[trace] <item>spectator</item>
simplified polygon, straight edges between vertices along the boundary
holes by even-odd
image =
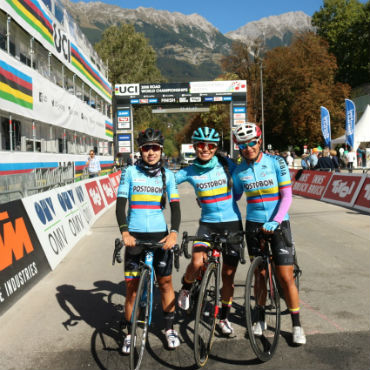
[[[285,159],[288,166],[288,168],[292,168],[294,167],[293,165],[294,161],[293,157],[292,157],[290,152],[288,152],[290,151],[286,152],[286,156]]]
[[[335,172],[340,172],[340,167],[339,160],[337,155],[337,151],[333,149],[331,150],[330,151],[330,156],[332,163],[333,168]]]
[[[347,166],[350,173],[352,173],[355,161],[356,161],[356,152],[352,149],[354,148],[350,148],[350,149],[346,156],[347,162]]]
[[[334,167],[333,168],[333,163],[330,157],[330,154],[328,149],[325,149],[321,155],[319,156],[317,164],[315,168],[316,169],[323,171],[332,171]]]
[[[303,154],[301,158],[301,165],[302,169],[306,170],[310,169],[310,164],[308,159],[309,155],[307,154]]]
[[[130,153],[129,157],[128,157],[126,162],[127,166],[130,166],[134,164],[133,161],[133,155],[131,154]]]
[[[312,151],[312,152],[308,159],[310,167],[310,169],[315,169],[316,165],[317,167],[318,160],[318,156],[319,150],[317,148],[313,148]]]
[[[87,165],[88,167],[89,178],[93,178],[99,176],[100,174],[101,168],[99,159],[96,158],[94,150],[90,150],[89,155],[90,155],[86,163],[86,167]]]

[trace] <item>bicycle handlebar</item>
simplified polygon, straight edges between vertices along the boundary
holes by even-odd
[[[136,239],[135,247],[141,247],[145,250],[147,250],[152,249],[150,250],[160,249],[163,247],[164,243],[155,242],[151,241],[140,240]],[[112,264],[113,266],[117,260],[118,264],[122,262],[122,257],[120,252],[124,245],[124,241],[116,237],[115,242],[115,246],[113,254],[113,259]],[[181,254],[181,249],[180,249],[178,244],[176,244],[171,250],[173,251],[174,255],[174,265],[177,271],[179,270],[180,265],[179,258]]]
[[[246,263],[245,257],[244,238],[244,233],[243,231],[232,233],[225,231],[223,234],[219,233],[211,233],[210,235],[202,236],[189,236],[185,230],[183,233],[183,237],[181,246],[181,250],[183,251],[186,258],[189,259],[192,257],[188,250],[188,243],[191,241],[197,241],[208,242],[212,244],[214,249],[217,245],[229,243],[240,244],[239,257],[242,265]]]

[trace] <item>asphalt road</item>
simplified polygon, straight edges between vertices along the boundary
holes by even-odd
[[[369,249],[370,219],[368,215],[318,201],[295,196],[290,212],[293,233],[297,249],[299,262],[303,270],[300,293],[302,322],[307,335],[307,344],[300,347],[291,346],[291,318],[286,314],[282,319],[282,333],[277,351],[272,360],[266,363],[258,363],[246,338],[242,312],[243,296],[243,285],[249,264],[239,266],[236,277],[236,287],[231,316],[236,335],[232,338],[223,338],[217,334],[214,346],[206,368],[213,369],[366,369],[370,369],[370,324],[369,284],[370,266]],[[93,226],[90,233],[82,239],[56,269],[49,274],[0,318],[0,369],[110,369],[128,369],[128,358],[120,354],[118,350],[123,338],[119,326],[124,301],[123,272],[122,265],[112,266],[111,260],[114,240],[119,234],[115,218],[114,208],[110,208]],[[158,295],[155,306],[155,319],[150,331],[147,351],[144,357],[143,369],[194,369],[193,348],[193,320],[178,312],[176,327],[180,334],[182,343],[178,349],[170,351],[165,348]],[[191,234],[195,232],[200,213],[191,187],[186,184],[180,187],[182,215],[182,230],[187,230]],[[188,261],[182,258],[180,271],[173,274],[175,289],[179,290],[181,277]],[[245,216],[245,200],[238,205]]]

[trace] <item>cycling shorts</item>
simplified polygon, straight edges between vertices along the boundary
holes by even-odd
[[[242,231],[242,221],[229,221],[231,222],[212,223],[200,222],[199,227],[196,234],[198,236],[210,235],[212,233],[222,233],[228,231],[231,233]],[[235,267],[239,264],[240,247],[240,243],[234,244],[229,244],[228,242],[227,247],[228,247],[226,251],[223,251],[223,263],[229,266]],[[209,243],[199,242],[201,243],[194,242],[193,247],[193,252],[201,251],[206,252],[209,245]]]
[[[282,232],[275,232],[272,238],[271,248],[273,255],[273,259],[276,265],[293,265],[295,256],[295,250],[294,246],[292,242],[292,237],[291,232],[290,223],[288,220],[282,222],[280,227]],[[258,223],[250,221],[246,221],[246,239],[248,251],[250,258],[253,259],[259,253],[260,247],[257,235],[260,229],[263,225],[263,223]]]
[[[172,274],[173,256],[172,250],[158,249],[154,251],[153,267],[155,272],[157,276],[168,276]],[[144,253],[135,254],[135,247],[125,247],[125,280],[129,280],[136,279],[140,278],[139,265],[140,267],[140,261],[144,259]],[[155,242],[158,242],[166,236],[169,232],[145,233],[129,232],[132,236],[139,240],[147,240]],[[132,251],[129,250],[132,248]]]

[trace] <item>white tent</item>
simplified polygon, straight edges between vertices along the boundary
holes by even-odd
[[[370,142],[370,105],[367,105],[367,106],[363,114],[360,119],[355,126],[354,133],[354,150],[356,151],[359,146],[362,142]],[[333,147],[339,144],[341,144],[345,143],[346,139],[345,134],[331,141],[331,146]]]

